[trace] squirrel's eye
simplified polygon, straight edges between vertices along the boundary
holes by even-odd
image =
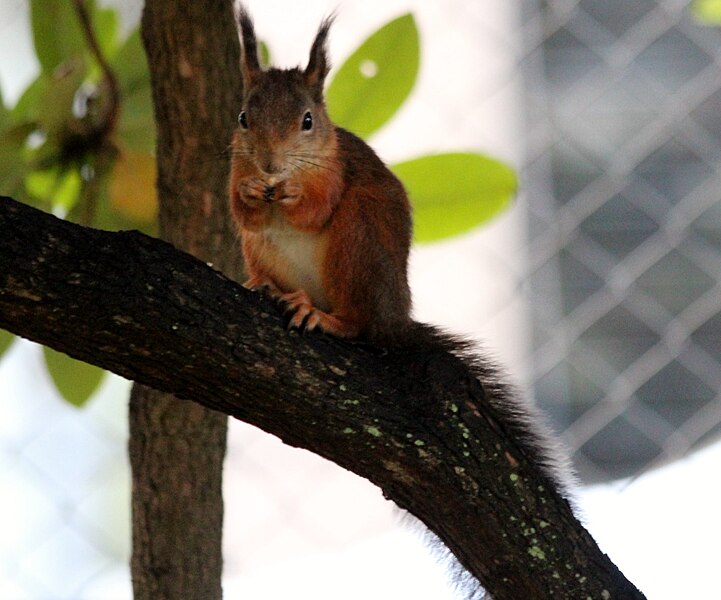
[[[238,122],[242,128],[247,129],[248,129],[248,124],[246,111],[241,111],[238,117]]]
[[[311,129],[313,125],[313,121],[311,113],[308,110],[303,117],[302,126],[302,130],[307,131]]]

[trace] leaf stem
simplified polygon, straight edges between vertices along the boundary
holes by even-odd
[[[101,131],[104,137],[109,136],[114,130],[118,119],[121,97],[119,84],[116,76],[102,52],[95,34],[85,0],[73,0],[75,8],[82,30],[91,53],[96,60],[103,74],[104,83],[108,90],[109,98],[107,112],[102,121]]]

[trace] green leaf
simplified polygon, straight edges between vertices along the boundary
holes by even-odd
[[[8,195],[17,198],[22,193],[23,187],[23,180],[27,172],[27,166],[22,154],[22,148],[18,144],[9,142],[0,136],[0,190],[3,195]]]
[[[104,375],[105,371],[95,366],[73,359],[66,355],[44,346],[44,358],[50,375],[63,398],[75,406],[80,407],[84,405],[98,387]]]
[[[409,95],[416,81],[420,61],[418,32],[412,14],[406,14],[388,23],[365,41],[340,68],[327,89],[326,100],[331,119],[337,124],[364,138],[368,137],[391,118]]]
[[[85,79],[87,71],[85,62],[81,57],[77,57],[64,63],[63,67],[52,73],[41,73],[38,77],[25,91],[12,111],[12,116],[15,122],[28,121],[38,124],[46,134],[53,135],[61,132],[68,122],[73,119],[73,105],[77,91]]]
[[[13,162],[18,168],[17,172],[24,177],[32,170],[44,172],[55,168],[55,173],[59,174],[58,167],[63,158],[62,147],[68,131],[74,124],[73,106],[77,91],[85,78],[86,70],[84,59],[77,57],[64,63],[63,67],[51,73],[41,73],[27,88],[11,112],[11,119],[16,125],[4,135],[0,135],[0,154],[14,157]],[[15,194],[20,189],[25,196],[21,199],[44,209],[50,208],[46,202],[37,203],[37,201],[60,200],[67,206],[71,206],[77,197],[78,185],[71,186],[72,180],[65,181],[66,186],[60,186],[63,198],[52,198],[49,185],[50,178],[47,173],[38,175],[28,185],[18,181],[13,171],[0,166],[0,180],[11,183]],[[11,187],[4,187],[7,194],[11,192]],[[33,141],[32,145],[27,144],[28,139]],[[10,162],[7,158],[6,165]]]
[[[4,330],[0,329],[0,356],[2,356],[12,343],[15,339],[14,335]]]
[[[126,149],[138,152],[151,153],[155,151],[155,129],[149,71],[146,57],[139,31],[137,30],[130,35],[111,62],[111,67],[116,74],[120,85],[123,102],[117,128],[117,134],[122,146]]]
[[[2,90],[0,86],[0,131],[5,127],[9,118],[10,113],[5,105]]]
[[[66,169],[62,170],[55,166],[48,169],[34,171],[28,174],[25,180],[25,184],[28,194],[36,200],[48,202],[54,207],[62,208],[65,213],[74,207],[79,199],[82,186],[82,179],[76,169]]]
[[[721,0],[694,0],[691,9],[693,17],[704,24],[711,25],[721,25]]]
[[[490,219],[508,206],[516,190],[517,182],[514,170],[502,162],[482,155],[470,153],[449,153],[422,157],[395,165],[391,168],[406,186],[413,205],[414,217],[415,241],[422,242],[438,240],[465,232]]]
[[[36,53],[43,72],[51,73],[66,60],[74,56],[83,54],[86,49],[86,42],[71,0],[30,0],[32,28]],[[91,2],[91,11],[95,2]]]
[[[42,91],[45,79],[41,72],[36,78],[23,92],[11,111],[12,118],[17,122],[24,120],[32,120],[38,111],[37,107]]]
[[[127,92],[131,92],[135,90],[138,85],[144,85],[149,82],[149,71],[146,57],[139,30],[135,29],[127,38],[110,62],[111,69],[113,70],[122,88]]]
[[[117,11],[111,8],[98,8],[91,15],[93,26],[93,30],[97,39],[102,55],[108,60],[116,53],[118,44],[119,19]]]
[[[16,126],[11,113],[4,104],[2,92],[0,88],[0,190],[3,194],[18,197],[27,168],[23,151],[25,140],[32,129],[25,126]],[[2,343],[0,340],[0,348]]]
[[[28,168],[24,153],[24,143],[29,133],[27,127],[15,126],[9,112],[5,110],[0,97],[0,192],[21,199],[23,186],[23,180],[27,172]]]
[[[156,144],[156,134],[151,91],[149,84],[145,88],[137,89],[131,94],[123,97],[123,102],[116,132],[121,148],[137,152],[154,153]]]
[[[271,65],[271,56],[269,47],[266,42],[260,40],[258,43],[259,57],[260,63],[263,68],[265,68]]]

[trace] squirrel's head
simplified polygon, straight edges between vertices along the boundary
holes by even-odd
[[[247,155],[265,175],[286,177],[297,169],[306,170],[322,164],[335,140],[334,127],[328,116],[323,99],[323,87],[329,68],[326,47],[326,42],[333,17],[322,22],[311,48],[309,60],[305,69],[262,69],[259,61],[257,42],[252,21],[246,10],[241,5],[238,15],[241,38],[241,69],[243,80],[243,105],[238,117],[238,128],[235,139]]]

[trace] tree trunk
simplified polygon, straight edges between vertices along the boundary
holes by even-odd
[[[222,495],[222,471],[226,437],[226,415],[180,400],[173,396],[135,383],[130,400],[130,434],[129,447],[133,479],[132,502],[132,553],[131,570],[135,599],[220,599],[222,595],[221,585],[222,559],[221,549],[223,512]]]
[[[202,2],[178,2],[174,0],[147,0],[142,19],[142,34],[150,67],[158,142],[157,149],[160,237],[234,277],[240,276],[240,254],[228,219],[226,184],[228,167],[225,152],[240,103],[239,50],[230,0],[209,0]],[[133,553],[131,567],[135,600],[218,600],[222,597],[222,473],[226,442],[227,416],[137,384],[131,393],[129,450],[132,470]]]

